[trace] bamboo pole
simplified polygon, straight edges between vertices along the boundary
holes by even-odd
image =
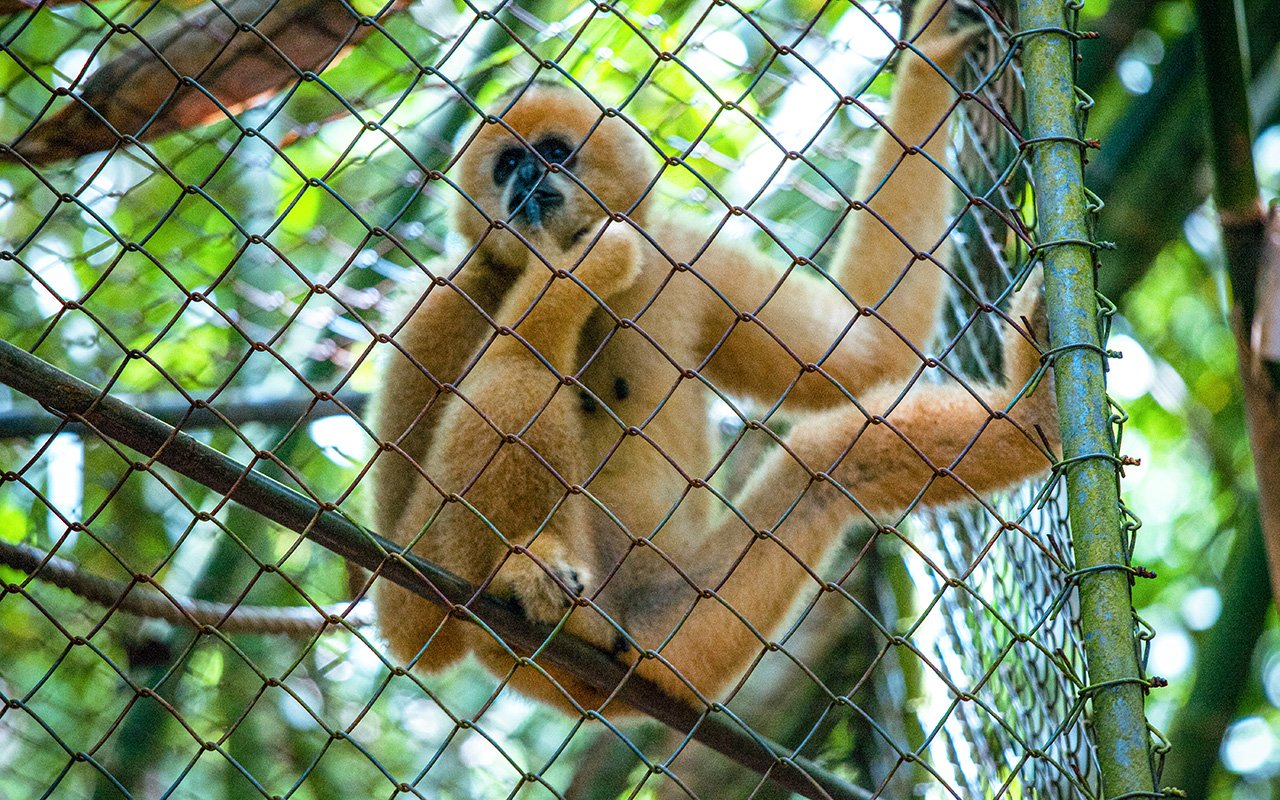
[[[1072,10],[1061,0],[1019,0],[1027,104],[1027,140],[1035,188],[1037,255],[1043,260],[1055,378],[1072,535],[1078,578],[1081,615],[1090,684],[1085,691],[1092,703],[1097,752],[1106,798],[1157,797],[1143,699],[1147,685],[1138,663],[1125,538],[1119,505],[1118,467],[1105,384],[1106,357],[1100,339],[1093,253],[1087,219],[1089,208],[1083,182],[1079,100],[1073,84],[1074,35]]]

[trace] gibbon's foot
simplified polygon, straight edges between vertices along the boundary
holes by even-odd
[[[585,587],[584,580],[590,577],[586,569],[539,555],[542,565],[528,555],[517,553],[510,556],[491,583],[495,593],[513,598],[531,621],[553,624],[559,622]]]
[[[1010,303],[1008,316],[1019,329],[1024,329],[1032,341],[1019,331],[1005,331],[1004,356],[1004,369],[1007,383],[1013,392],[1021,391],[1041,369],[1042,353],[1050,349],[1047,313],[1044,295],[1042,273],[1037,270],[1031,274]],[[1026,424],[1036,427],[1045,443],[1056,451],[1060,449],[1053,371],[1046,368],[1036,386],[1019,400],[1012,413]]]
[[[613,625],[594,609],[588,606],[574,608],[576,600],[582,596],[591,578],[590,570],[582,566],[576,566],[538,554],[541,565],[527,555],[517,553],[510,556],[492,583],[494,593],[511,598],[531,621],[554,625],[570,614],[565,630],[616,657],[630,649],[626,639]]]
[[[1024,336],[1016,332],[1006,332],[1005,355],[1005,372],[1010,379],[1024,382],[1039,368],[1040,352],[1049,349],[1049,332],[1043,285],[1043,275],[1039,269],[1029,275],[1022,287],[1012,298],[1009,304],[1008,316],[1019,328],[1023,328],[1033,341],[1028,343]],[[1051,378],[1052,372],[1048,371],[1045,376]]]

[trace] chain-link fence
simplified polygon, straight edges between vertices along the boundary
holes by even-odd
[[[0,574],[0,797],[570,797],[1099,797],[1120,795],[1090,723],[1103,692],[1137,689],[1138,673],[1101,682],[1086,670],[1077,584],[1135,574],[1104,558],[1078,569],[1059,489],[1075,465],[1112,467],[1114,449],[1062,451],[1045,354],[1096,356],[1085,344],[1050,346],[1033,270],[1083,239],[1037,229],[1030,162],[1039,145],[1084,145],[1071,135],[1023,135],[1020,48],[1038,34],[1067,45],[1075,35],[1058,26],[1016,26],[1001,8],[920,2],[910,22],[891,4],[783,2],[349,4],[343,0],[0,2],[0,381]],[[1052,275],[1050,305],[1071,303]]]

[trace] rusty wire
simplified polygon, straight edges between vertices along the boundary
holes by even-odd
[[[546,70],[568,74],[607,105],[621,102],[656,150],[683,154],[689,177],[661,201],[811,258],[849,211],[841,193],[870,134],[833,103],[843,91],[879,110],[889,81],[888,40],[878,57],[851,57],[850,31],[897,24],[887,7],[814,5],[801,15],[783,2],[566,5],[504,2],[495,7],[246,0],[224,6],[258,21],[237,33],[256,59],[273,35],[298,69],[278,88],[254,84],[268,68],[199,77],[179,88],[188,116],[131,119],[143,133],[121,144],[68,95],[109,95],[109,65],[134,48],[153,46],[188,14],[222,15],[222,6],[128,0],[107,4],[0,5],[0,144],[0,238],[0,336],[83,380],[129,398],[238,462],[297,489],[301,499],[367,523],[357,499],[375,444],[362,406],[378,332],[396,328],[406,287],[450,278],[448,225],[450,146],[504,90]],[[805,765],[880,795],[1100,797],[1100,781],[1087,728],[1068,530],[1048,483],[953,514],[912,511],[896,524],[849,534],[838,612],[812,603],[722,705],[693,718],[782,748],[756,751],[752,771],[709,755],[693,722],[675,734],[588,713],[576,718],[534,708],[472,665],[425,679],[387,660],[373,628],[325,624],[325,614],[363,590],[336,556],[236,505],[193,473],[176,473],[117,444],[88,416],[51,415],[16,394],[0,395],[0,539],[56,556],[109,588],[148,584],[218,611],[276,606],[315,609],[315,634],[287,639],[135,622],[124,599],[92,606],[50,583],[4,569],[0,619],[8,643],[0,662],[0,796],[205,797],[779,797],[771,780]],[[967,202],[953,229],[955,294],[940,341],[915,343],[955,375],[993,378],[991,310],[1031,260],[1025,163],[1016,124],[1017,70],[1001,19],[983,17],[996,34],[984,56],[971,57],[956,145]],[[724,192],[743,163],[797,147],[806,168],[773,172],[732,202]],[[717,420],[732,483],[760,457],[740,420]],[[813,107],[815,89],[823,95],[798,145],[780,143],[769,121]],[[744,136],[719,120],[723,99],[760,109]],[[44,150],[22,144],[58,113],[63,127]],[[860,63],[857,80],[809,65]],[[822,777],[788,786],[821,798]],[[201,99],[232,93],[247,109]],[[649,68],[673,61],[683,69],[655,76]],[[770,41],[804,57],[801,68]],[[316,48],[294,47],[319,29]]]

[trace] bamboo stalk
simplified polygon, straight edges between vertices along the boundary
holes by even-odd
[[[1118,496],[1118,469],[1105,384],[1106,360],[1100,339],[1095,281],[1082,170],[1082,137],[1078,125],[1078,99],[1072,84],[1074,41],[1063,0],[1023,0],[1019,3],[1027,100],[1027,128],[1035,190],[1038,247],[1044,266],[1050,334],[1065,467],[1069,513],[1078,577],[1081,616],[1090,685],[1085,691],[1092,702],[1097,751],[1106,797],[1152,796],[1155,786],[1143,700],[1146,684],[1138,662],[1125,539]]]

